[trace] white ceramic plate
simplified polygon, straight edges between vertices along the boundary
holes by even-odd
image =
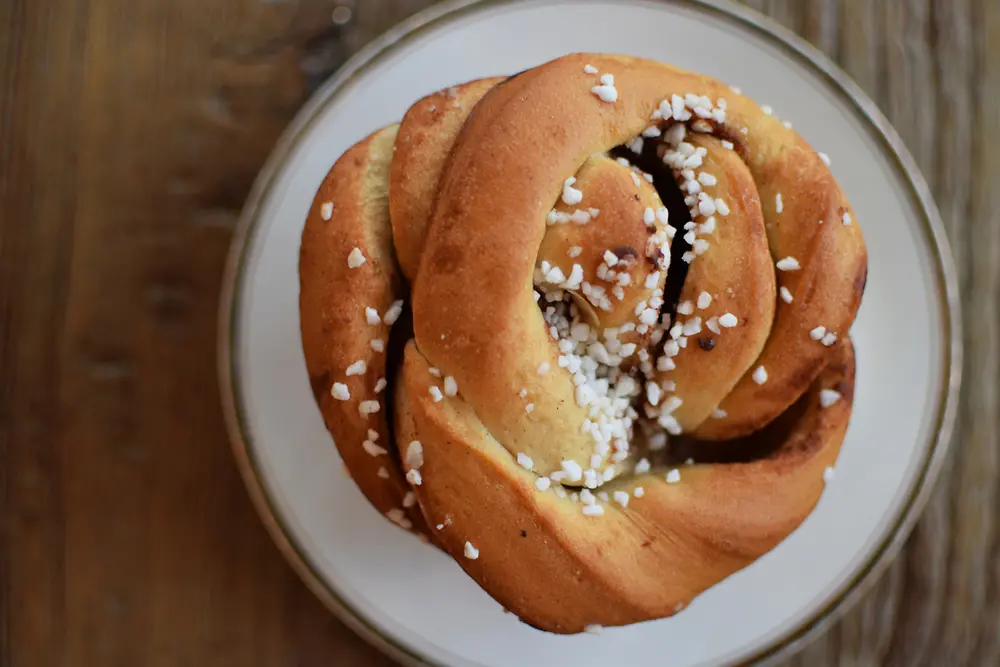
[[[898,140],[872,104],[827,61],[796,38],[745,10],[714,2],[546,0],[531,2],[450,3],[416,17],[369,47],[325,85],[299,115],[258,180],[234,246],[222,310],[222,387],[237,457],[263,517],[296,570],[329,605],[364,636],[406,663],[491,666],[669,664],[675,667],[727,665],[776,659],[849,604],[901,543],[946,449],[958,380],[960,341],[955,279],[941,227],[926,188]],[[866,234],[870,256],[869,284],[854,331],[858,361],[856,407],[834,480],[807,521],[771,554],[708,591],[677,617],[589,635],[565,637],[539,633],[506,614],[449,559],[398,530],[370,507],[344,472],[311,395],[299,338],[297,263],[301,227],[316,188],[339,154],[370,131],[400,118],[411,103],[430,91],[472,78],[515,72],[572,51],[616,52],[659,59],[731,82],[793,123],[809,142],[832,157],[832,169],[850,199]]]

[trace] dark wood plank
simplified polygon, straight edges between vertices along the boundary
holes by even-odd
[[[333,37],[329,2],[270,3],[134,2],[119,0],[23,2],[4,3],[3,97],[2,136],[2,301],[4,492],[4,665],[256,665],[375,664],[385,661],[330,616],[286,567],[258,521],[232,463],[216,397],[214,342],[218,284],[235,216],[262,161],[307,92],[304,62],[317,36]]]

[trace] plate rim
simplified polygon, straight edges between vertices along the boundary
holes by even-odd
[[[936,297],[940,301],[942,338],[942,382],[932,430],[928,436],[917,476],[893,523],[869,557],[842,585],[830,602],[753,654],[728,662],[728,667],[770,666],[802,649],[861,600],[897,555],[927,503],[950,450],[959,402],[963,352],[962,324],[957,272],[943,223],[928,184],[900,136],[870,98],[837,64],[800,36],[766,16],[729,0],[638,0],[648,4],[692,5],[697,9],[734,22],[770,40],[786,54],[813,68],[858,113],[904,178],[921,217],[915,224],[929,246]],[[376,37],[350,58],[311,95],[279,138],[255,180],[237,221],[223,274],[218,311],[217,368],[225,423],[235,461],[257,512],[283,557],[307,586],[335,616],[368,643],[403,665],[445,667],[384,633],[324,582],[321,571],[289,530],[263,479],[244,414],[241,376],[234,357],[240,330],[236,319],[241,309],[241,286],[243,282],[246,252],[259,228],[257,216],[261,206],[290,155],[322,111],[342,89],[381,59],[427,29],[434,28],[470,13],[506,6],[526,4],[531,0],[445,0],[420,11]]]

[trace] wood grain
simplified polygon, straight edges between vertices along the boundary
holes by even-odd
[[[0,0],[0,639],[0,665],[11,667],[237,665],[391,665],[331,617],[288,569],[259,524],[233,467],[216,397],[214,347],[218,285],[235,218],[254,176],[278,135],[313,87],[372,37],[430,2],[426,0],[369,0],[338,3],[353,10],[346,24],[332,23],[333,0],[88,0]],[[809,40],[844,68],[882,108],[910,148],[935,192],[958,261],[966,327],[966,376],[954,454],[905,550],[861,604],[788,664],[807,666],[982,666],[1000,664],[1000,392],[1000,152],[1000,5],[993,0],[754,0],[748,3]]]

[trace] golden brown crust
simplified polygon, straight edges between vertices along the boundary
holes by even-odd
[[[494,598],[528,624],[559,633],[581,632],[587,625],[620,625],[673,615],[703,591],[770,551],[801,523],[815,505],[824,487],[824,471],[835,463],[852,408],[855,356],[846,338],[833,349],[831,362],[800,400],[802,404],[768,457],[749,463],[718,463],[681,466],[679,482],[668,484],[661,469],[612,484],[608,491],[627,490],[631,497],[627,508],[609,502],[603,517],[583,516],[578,502],[534,489],[535,475],[519,467],[507,450],[490,435],[465,401],[452,399],[435,404],[421,389],[428,380],[427,362],[412,343],[407,348],[401,389],[396,397],[403,440],[420,436],[424,448],[423,483],[417,490],[419,503],[440,544]],[[829,407],[820,407],[819,392],[824,389],[836,389],[844,397]],[[480,553],[474,560],[465,556],[465,542],[470,542]],[[635,488],[642,486],[644,495],[634,498]]]
[[[655,188],[639,170],[603,155],[593,155],[585,162],[575,176],[575,186],[584,193],[581,202],[571,206],[559,200],[553,209],[556,215],[570,216],[570,222],[550,223],[538,251],[536,263],[560,268],[564,275],[571,276],[575,266],[580,266],[583,281],[592,285],[600,285],[605,292],[602,299],[584,294],[581,288],[570,289],[577,307],[585,312],[588,324],[601,329],[621,327],[636,320],[636,307],[651,300],[655,289],[662,290],[666,279],[665,265],[669,260],[669,240],[661,264],[648,257],[646,250],[652,236],[658,232],[665,232],[666,224],[654,218],[652,224],[645,221],[646,210],[659,210],[663,204]],[[608,263],[604,256],[608,251],[615,256],[616,280],[628,273],[628,282],[601,280],[598,266]],[[641,344],[650,337],[650,330],[642,334],[626,330],[616,337],[623,343]],[[590,220],[584,224],[572,221],[574,214]],[[620,299],[611,292],[618,287]]]
[[[300,267],[303,348],[318,404],[351,475],[376,507],[400,525],[425,531],[498,601],[537,628],[576,633],[589,624],[617,625],[671,615],[704,590],[770,550],[800,524],[823,491],[823,470],[835,461],[852,409],[854,360],[847,334],[861,300],[867,263],[863,239],[845,197],[822,160],[797,134],[718,81],[655,62],[619,56],[576,53],[508,78],[475,81],[427,96],[411,108],[400,126],[379,131],[344,154],[319,188],[303,234]],[[405,298],[405,278],[413,282],[412,327],[395,335],[406,342],[403,362],[386,367],[392,304]],[[683,199],[694,220],[666,222],[668,197]],[[655,178],[618,159],[627,144],[638,165],[652,158]],[[662,467],[684,450],[699,463],[675,469]],[[664,432],[692,434],[667,443]]]
[[[718,174],[718,183],[713,188],[714,197],[730,203],[727,216],[717,211],[711,215],[699,214],[692,221],[700,226],[711,224],[715,230],[706,237],[711,239],[711,247],[692,262],[681,292],[676,326],[693,321],[697,326],[689,329],[688,344],[673,358],[677,369],[659,374],[661,380],[675,382],[677,395],[685,401],[673,414],[685,432],[692,431],[708,419],[758,357],[770,333],[774,317],[776,292],[774,272],[767,241],[764,221],[754,182],[750,172],[735,152],[724,147],[719,139],[708,135],[694,135],[689,142],[706,149],[705,165],[707,173]],[[737,314],[738,325],[729,328],[718,322],[728,314]],[[704,293],[711,299],[704,308],[698,304]],[[680,313],[680,309],[692,311],[688,317]]]
[[[799,135],[772,116],[761,114],[745,118],[749,134],[762,134],[770,139],[749,152],[747,164],[756,184],[764,210],[772,259],[796,258],[801,268],[793,271],[777,271],[777,284],[791,292],[792,303],[778,299],[774,324],[764,349],[755,365],[765,366],[769,376],[766,384],[758,385],[747,374],[721,404],[728,418],[706,422],[698,431],[697,436],[720,441],[752,433],[778,416],[810,384],[831,356],[827,346],[810,338],[810,331],[820,326],[839,337],[848,331],[859,308],[867,274],[867,254],[861,230],[846,197],[819,156]],[[781,212],[777,211],[780,194]]]
[[[369,307],[384,315],[394,301],[403,295],[394,257],[388,215],[388,195],[385,185],[397,126],[378,131],[351,148],[336,163],[319,188],[306,221],[300,251],[300,323],[304,355],[315,398],[349,473],[373,505],[383,514],[401,510],[409,488],[399,467],[386,417],[384,390],[376,391],[379,381],[387,377],[385,352],[376,352],[371,345],[373,338],[388,343],[389,327],[382,323],[373,326],[367,322],[365,309]],[[425,532],[420,512],[412,506],[406,510],[407,521],[397,521]],[[379,433],[374,444],[388,453],[372,457],[362,445],[369,437],[369,428]],[[356,247],[367,257],[364,264],[354,269],[348,268],[348,255]],[[359,411],[362,401],[379,401],[380,412],[365,416]],[[338,401],[331,394],[334,383],[346,385],[350,398]],[[348,377],[347,366],[363,360],[366,372]]]
[[[410,107],[399,126],[390,173],[390,212],[396,251],[400,267],[405,277],[412,281],[416,273],[441,174],[454,141],[472,109],[486,92],[503,79],[499,78],[487,78],[448,88],[427,96]]]
[[[480,415],[488,429],[511,450],[527,452],[551,470],[562,459],[581,459],[590,455],[590,443],[577,427],[587,412],[574,404],[565,374],[537,377],[533,370],[556,355],[533,301],[529,277],[546,228],[542,222],[559,195],[560,185],[594,153],[605,151],[641,133],[662,98],[691,91],[713,98],[729,96],[727,127],[750,129],[741,142],[764,207],[773,259],[799,255],[800,275],[789,278],[791,289],[801,291],[799,305],[779,304],[771,336],[757,365],[764,365],[771,378],[762,386],[746,375],[720,407],[731,416],[706,422],[704,437],[739,437],[769,422],[800,395],[822,367],[829,351],[807,335],[818,324],[842,333],[854,319],[857,279],[849,269],[866,266],[859,226],[817,221],[847,206],[845,198],[818,156],[793,132],[767,116],[745,97],[735,96],[721,83],[658,63],[622,56],[566,56],[494,87],[470,115],[453,150],[450,169],[444,174],[430,239],[414,287],[415,336],[422,351],[460,383],[465,397],[475,406],[492,405]],[[596,104],[583,66],[589,62],[602,71],[616,71],[619,100],[614,104]],[[515,401],[497,401],[497,395],[516,394],[522,386],[542,401],[525,429],[523,407]],[[790,199],[779,217],[770,206],[781,189],[803,193]],[[490,300],[467,298],[468,285],[490,285]],[[559,443],[540,451],[534,442]],[[505,224],[494,224],[500,210]]]

